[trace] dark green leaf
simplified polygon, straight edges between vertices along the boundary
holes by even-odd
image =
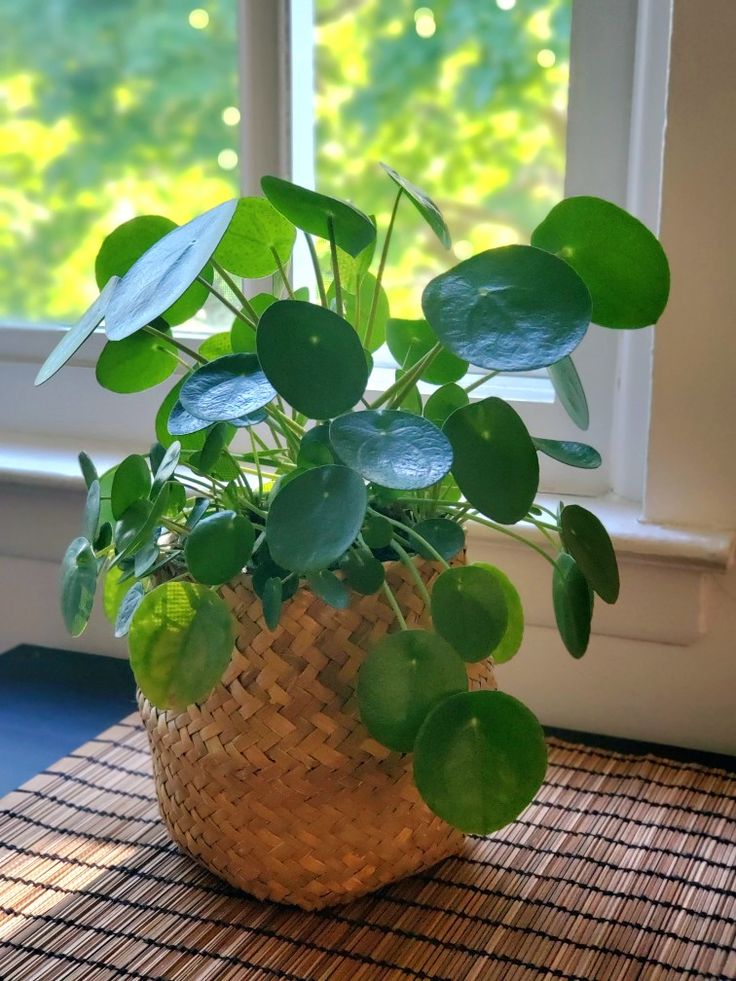
[[[467,676],[463,662],[449,645],[435,634],[422,630],[404,630],[384,637],[367,655],[361,666],[358,677],[357,694],[361,720],[372,737],[387,748],[400,752],[410,752],[413,748],[418,731],[430,711],[445,698],[467,690]]]
[[[328,570],[322,570],[307,575],[306,579],[309,586],[314,593],[328,605],[337,609],[345,609],[349,606],[350,598],[349,592],[344,583],[335,574]]]
[[[589,411],[584,389],[574,363],[570,357],[566,357],[555,364],[548,366],[547,370],[556,394],[561,404],[570,418],[579,429],[587,430],[589,426]]]
[[[159,485],[170,479],[173,475],[179,463],[181,449],[181,445],[178,441],[174,441],[165,451],[158,464],[155,470],[155,480]]]
[[[192,583],[170,581],[158,586],[144,598],[133,615],[129,636],[130,662],[137,682],[144,695],[159,709],[181,710],[206,698],[221,678],[230,660],[234,633],[232,617],[224,601],[208,588]]]
[[[331,465],[306,470],[281,489],[272,502],[266,522],[266,539],[273,560],[282,567],[301,572],[317,571],[328,567],[342,555],[354,541],[361,528],[367,505],[367,492],[363,481],[354,471],[342,466]]]
[[[34,384],[39,386],[55,375],[70,359],[100,324],[105,316],[113,294],[119,281],[115,276],[107,284],[99,296],[82,316],[78,322],[67,330],[46,360],[37,374]]]
[[[272,631],[276,630],[279,624],[283,600],[283,586],[282,581],[277,575],[266,579],[263,587],[262,598],[262,605],[264,618],[267,628]]]
[[[145,458],[137,454],[132,454],[124,459],[117,467],[113,479],[111,491],[111,500],[112,514],[115,519],[120,519],[130,505],[142,498],[147,498],[151,488],[151,474]]]
[[[199,430],[192,430],[190,434],[170,434],[168,427],[170,417],[175,407],[180,411],[184,411],[179,400],[179,395],[185,379],[182,379],[171,389],[162,402],[155,419],[155,430],[157,440],[166,447],[170,446],[175,441],[179,441],[183,450],[199,450],[204,444],[206,434]],[[195,419],[191,415],[186,414],[191,421]]]
[[[580,196],[566,199],[558,204],[532,234],[532,244],[559,256],[576,271],[588,287],[593,301],[592,320],[601,326],[615,328],[640,328],[657,322],[667,303],[670,285],[670,274],[667,258],[658,240],[639,220],[613,203],[595,197]]]
[[[445,248],[449,249],[451,245],[451,237],[444,219],[439,209],[429,196],[410,181],[403,177],[388,165],[381,163],[382,167],[394,183],[401,188],[414,205]]]
[[[591,590],[584,575],[571,555],[560,553],[553,575],[553,604],[557,626],[561,637],[569,653],[576,658],[582,657],[588,647],[593,609]]]
[[[130,629],[131,622],[134,615],[145,595],[145,591],[144,587],[141,583],[137,582],[126,592],[121,601],[115,621],[114,628],[114,637],[119,638],[127,635]]]
[[[98,479],[98,476],[96,468],[89,456],[84,452],[80,452],[78,455],[78,459],[80,467],[86,486],[88,489],[94,481]]]
[[[503,592],[507,609],[507,628],[499,644],[491,653],[491,657],[496,664],[501,664],[511,659],[518,651],[522,643],[524,631],[524,615],[520,597],[516,589],[509,579],[500,569],[485,563],[478,563],[478,566],[488,571],[495,577]]]
[[[207,435],[204,445],[201,450],[190,457],[190,465],[200,472],[206,474],[211,473],[217,464],[224,450],[232,436],[232,428],[225,421],[213,425]]]
[[[60,608],[66,628],[72,636],[77,637],[84,631],[92,610],[96,588],[98,566],[91,544],[86,538],[80,537],[73,540],[68,547],[62,560],[60,580]]]
[[[480,565],[470,565],[446,569],[437,579],[432,590],[432,618],[435,628],[458,652],[465,661],[475,662],[491,655],[503,638],[508,626],[508,613],[504,592],[494,574]]]
[[[463,262],[432,280],[424,290],[422,301],[424,314],[440,340],[448,349],[469,362],[487,369],[514,371],[537,369],[555,363],[575,349],[583,338],[590,322],[591,300],[585,284],[569,265],[543,250],[521,245],[510,245],[483,252]]]
[[[253,526],[247,518],[232,511],[222,511],[201,519],[186,538],[184,556],[192,578],[209,585],[219,585],[232,579],[243,571],[251,555],[255,537]]]
[[[244,197],[239,200],[231,222],[215,252],[214,258],[228,271],[238,276],[254,279],[262,278],[274,274],[278,269],[278,264],[274,256],[274,250],[284,267],[288,261],[295,241],[296,231],[293,224],[282,216],[269,201],[259,197]]]
[[[83,536],[91,542],[94,542],[97,536],[100,515],[101,503],[101,494],[99,481],[96,478],[89,487],[84,511],[82,532]]]
[[[329,239],[331,229],[337,246],[350,255],[355,257],[372,243],[376,236],[376,228],[366,215],[346,202],[320,194],[274,176],[262,177],[261,185],[265,195],[278,211],[299,228],[324,239]]]
[[[127,509],[118,523],[115,530],[115,543],[119,558],[126,558],[130,556],[153,535],[161,516],[165,513],[170,494],[171,483],[165,483],[161,488],[152,502],[141,500],[137,501]]]
[[[371,481],[393,489],[416,489],[430,486],[446,475],[452,464],[452,449],[448,440],[441,430],[425,419],[406,412],[391,410],[366,410],[347,414],[333,420],[330,429],[330,440],[340,459]]]
[[[167,234],[177,228],[176,224],[166,217],[155,215],[137,216],[117,227],[103,242],[95,262],[95,274],[98,287],[102,288],[112,276],[123,277],[138,259]],[[177,325],[188,321],[200,310],[208,296],[206,286],[194,281],[176,301],[161,314],[169,325]],[[203,277],[212,283],[213,269],[208,265],[202,269]]]
[[[461,526],[448,518],[439,517],[426,519],[414,525],[414,531],[427,541],[429,545],[447,561],[455,557],[465,546],[465,532]],[[436,556],[419,543],[412,537],[412,542],[421,556],[427,559],[436,560]]]
[[[597,516],[579,505],[569,505],[562,508],[561,519],[562,537],[565,549],[571,554],[590,585],[606,603],[613,604],[618,600],[620,586],[619,575],[616,557],[612,542],[605,528]]]
[[[273,399],[276,394],[261,368],[257,357],[253,354],[235,354],[222,357],[199,368],[185,380],[179,395],[183,408],[197,418],[213,421],[227,420],[255,412]]]
[[[534,437],[533,441],[537,450],[564,464],[578,468],[593,469],[600,467],[602,462],[600,454],[591,446],[580,442],[551,440]]]
[[[383,565],[368,549],[360,547],[351,550],[341,559],[340,566],[350,587],[360,594],[367,595],[376,594],[385,580],[385,573]]]
[[[389,349],[400,368],[406,369],[412,366],[428,353],[439,340],[425,319],[412,320],[391,318],[388,322],[386,334]],[[468,363],[447,350],[442,350],[421,375],[421,379],[432,384],[441,385],[457,381],[464,376],[468,368]]]
[[[260,319],[257,334],[258,358],[268,380],[291,406],[313,419],[327,419],[350,409],[363,396],[368,376],[363,349],[356,333],[346,321],[332,312],[316,305],[299,301],[283,300],[269,306]]]
[[[452,413],[457,409],[468,404],[470,400],[464,389],[455,384],[446,384],[439,388],[429,396],[424,407],[424,414],[426,418],[441,428]]]
[[[519,700],[499,691],[473,691],[455,695],[442,701],[427,717],[419,732],[414,749],[414,779],[422,798],[434,813],[463,832],[486,835],[513,821],[533,800],[545,777],[547,756],[543,730],[535,716]]]
[[[390,544],[393,537],[393,527],[389,521],[381,515],[375,514],[368,514],[365,520],[365,524],[363,530],[363,539],[368,547],[374,549],[380,549],[386,547]]]
[[[220,205],[169,232],[146,251],[130,268],[120,281],[107,308],[105,319],[107,334],[110,340],[121,340],[163,315],[196,279],[206,265],[230,222],[237,202],[232,200]]]
[[[300,468],[306,468],[331,464],[336,462],[329,439],[329,424],[325,423],[315,426],[306,432],[301,440],[297,458],[297,463]]]
[[[535,447],[521,418],[509,404],[496,397],[489,397],[456,410],[446,421],[444,431],[449,438],[454,452],[453,474],[462,492],[470,504],[488,517],[503,523],[511,524],[523,519],[532,504],[537,491],[539,479],[539,464]]]

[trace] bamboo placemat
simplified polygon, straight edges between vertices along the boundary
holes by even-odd
[[[465,855],[345,907],[313,913],[256,902],[232,890],[175,850],[158,821],[145,736],[134,715],[74,752],[0,802],[0,977],[5,981],[124,978],[187,981],[260,978],[347,980],[437,977],[454,981],[528,978],[599,979],[736,978],[736,780],[723,771],[646,756],[630,756],[551,739],[549,777],[535,802],[514,825],[487,839],[471,839]]]

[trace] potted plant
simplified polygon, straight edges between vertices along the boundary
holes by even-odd
[[[543,730],[528,708],[494,686],[492,665],[512,658],[522,642],[523,615],[518,593],[501,569],[465,560],[466,527],[473,522],[512,536],[517,522],[536,524],[549,547],[529,543],[551,568],[553,608],[563,643],[575,658],[587,648],[594,596],[615,603],[620,581],[611,541],[597,517],[577,504],[549,510],[536,503],[540,453],[572,466],[595,468],[601,459],[592,446],[532,436],[513,407],[501,398],[473,396],[483,381],[499,373],[546,368],[562,404],[580,428],[587,428],[586,397],[570,356],[593,322],[609,329],[632,329],[656,322],[668,299],[668,263],[656,238],[626,211],[594,197],[575,197],[558,204],[533,233],[531,244],[490,249],[457,264],[425,285],[421,319],[392,321],[382,281],[398,207],[409,202],[447,248],[450,234],[434,202],[388,166],[396,199],[376,262],[376,223],[353,206],[272,176],[262,179],[264,196],[229,201],[179,227],[161,216],[142,216],[119,226],[102,244],[94,269],[101,295],[49,356],[36,381],[46,382],[104,320],[108,339],[96,366],[98,382],[115,392],[137,392],[178,374],[155,419],[156,442],[146,455],[131,455],[101,476],[84,453],[79,458],[88,490],[82,530],[63,556],[60,605],[68,630],[78,636],[88,621],[99,581],[116,636],[126,635],[151,749],[161,813],[175,842],[218,874],[255,895],[313,908],[348,899],[457,852],[464,832],[486,834],[513,820],[532,800],[546,773]],[[170,329],[193,315],[211,293],[233,314],[232,327],[191,350]],[[288,267],[298,228],[304,235],[314,264],[315,297],[292,287]],[[374,351],[386,341],[399,366],[394,383],[371,401],[366,392]],[[246,297],[238,281],[273,276],[273,292]],[[329,277],[324,274],[314,238],[329,242]]]

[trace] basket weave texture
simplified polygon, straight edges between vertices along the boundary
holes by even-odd
[[[139,693],[139,704],[152,751],[155,782],[161,813],[172,838],[183,850],[225,880],[259,898],[315,909],[343,902],[428,867],[463,848],[463,836],[429,811],[412,782],[412,756],[389,751],[368,736],[359,719],[355,692],[358,670],[366,652],[394,626],[394,615],[382,595],[355,596],[349,610],[335,611],[304,587],[285,605],[278,629],[268,632],[248,577],[241,577],[220,589],[237,622],[235,647],[228,671],[206,701],[183,712],[159,711]],[[426,610],[407,569],[398,562],[386,565],[386,575],[410,626],[426,626]],[[492,665],[487,661],[468,666],[471,688],[495,687]],[[416,565],[428,586],[441,571],[435,564],[419,559]]]

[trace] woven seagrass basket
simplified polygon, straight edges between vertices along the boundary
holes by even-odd
[[[358,670],[366,651],[394,626],[394,617],[382,595],[355,596],[349,609],[337,612],[303,587],[284,607],[279,627],[273,633],[264,627],[260,603],[244,576],[220,589],[237,622],[236,646],[226,674],[206,701],[183,712],[159,711],[139,693],[139,704],[150,742],[160,811],[171,836],[180,848],[226,881],[259,898],[315,909],[343,902],[430,866],[462,849],[463,836],[427,810],[412,782],[412,756],[391,752],[370,738],[360,722],[355,692]],[[397,562],[386,565],[387,578],[410,625],[424,625],[427,614],[407,569]],[[487,661],[468,666],[471,687],[495,687],[491,664]],[[428,585],[439,574],[438,566],[423,560],[417,566]]]

